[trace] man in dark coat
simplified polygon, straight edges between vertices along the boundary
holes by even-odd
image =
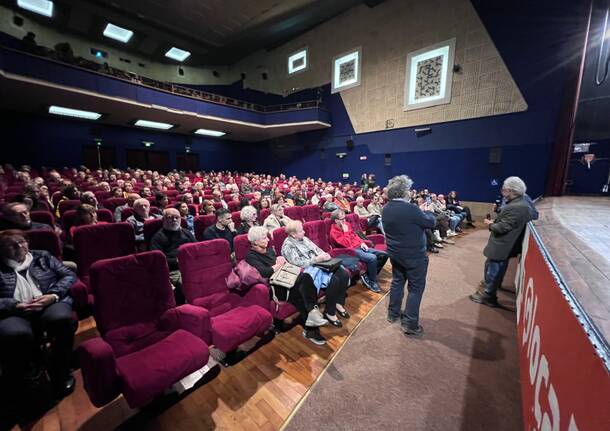
[[[408,335],[417,336],[423,334],[423,328],[419,323],[419,309],[425,288],[428,265],[425,230],[434,228],[436,221],[434,214],[428,211],[421,211],[419,207],[410,203],[410,190],[413,183],[409,177],[402,175],[393,178],[388,184],[387,195],[390,200],[383,209],[381,217],[386,238],[387,248],[392,264],[392,280],[387,320],[392,323],[400,319],[403,331]],[[404,311],[401,311],[405,285],[408,281],[408,295]]]
[[[483,252],[486,258],[484,274],[484,287],[470,296],[471,300],[477,303],[495,307],[499,305],[497,299],[497,290],[501,286],[510,258],[518,255],[521,251],[521,246],[526,225],[533,218],[532,207],[524,197],[526,190],[526,184],[518,177],[508,177],[504,182],[501,192],[506,202],[500,211],[495,221],[485,219],[491,233],[486,247]]]

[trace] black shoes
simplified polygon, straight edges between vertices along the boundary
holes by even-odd
[[[387,317],[387,321],[392,324],[396,322],[400,319],[400,316],[396,316],[388,315]]]
[[[59,383],[55,385],[55,395],[60,399],[65,397],[69,395],[74,391],[75,387],[75,379],[72,374],[69,374],[64,380]]]
[[[346,319],[350,318],[350,314],[346,311],[348,310],[342,311],[337,310],[336,313],[337,314],[342,318]]]
[[[411,336],[420,336],[422,335],[424,331],[423,326],[419,325],[415,328],[403,327],[403,330],[406,335]]]
[[[306,339],[319,346],[326,344],[326,339],[322,336],[317,328],[315,330],[309,329],[305,329],[302,333],[303,337]]]
[[[325,317],[330,325],[336,327],[336,328],[340,328],[343,326],[341,321],[337,318],[335,316],[335,320],[332,320],[328,314],[326,314]]]
[[[485,305],[491,307],[499,307],[500,305],[498,302],[496,297],[493,297],[484,292],[478,291],[473,294],[469,296],[470,300],[476,303]]]

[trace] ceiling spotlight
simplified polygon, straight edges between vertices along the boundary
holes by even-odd
[[[165,54],[165,56],[171,59],[175,60],[179,62],[182,62],[188,58],[191,54],[189,51],[187,51],[174,47],[170,48]]]

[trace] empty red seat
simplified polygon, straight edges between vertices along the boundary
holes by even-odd
[[[239,212],[240,208],[240,202],[238,201],[230,201],[226,204],[228,204],[228,207],[229,211],[234,212]]]
[[[73,243],[75,251],[75,258],[78,269],[77,274],[83,282],[79,290],[72,289],[75,307],[81,318],[90,312],[90,308],[93,304],[93,298],[89,286],[89,270],[92,264],[98,260],[129,255],[135,252],[135,236],[133,228],[129,223],[113,223],[82,226],[76,227],[73,234]]]
[[[114,210],[119,206],[123,205],[127,202],[125,198],[107,198],[103,203],[104,208],[108,209],[109,210],[114,214]]]
[[[206,228],[213,225],[216,221],[216,216],[212,214],[213,215],[206,215],[196,216],[194,219],[194,226],[195,236],[198,241],[203,241],[203,234]]]
[[[79,200],[64,200],[59,202],[59,211],[60,217],[67,211],[71,210],[75,210],[77,207],[81,205],[81,201]]]
[[[271,242],[277,256],[280,256],[282,247],[283,244],[288,235],[285,228],[281,227],[282,228],[275,229],[272,233],[272,238]]]
[[[97,329],[102,336],[84,342],[78,347],[85,389],[94,405],[100,407],[106,404],[122,393],[131,408],[142,407],[176,382],[206,365],[209,358],[209,348],[202,338],[209,337],[210,327],[209,313],[202,308],[189,305],[176,306],[172,289],[169,282],[169,274],[165,256],[159,250],[134,255],[98,261],[91,268],[91,285],[96,304],[95,313]]]
[[[103,208],[96,211],[97,214],[97,218],[99,222],[113,223],[114,221],[113,215],[111,211],[107,209]]]
[[[33,222],[43,223],[53,227],[55,226],[55,221],[54,216],[51,212],[47,211],[33,211],[31,212],[30,213],[30,217]]]
[[[182,277],[182,289],[188,303],[199,306],[209,310],[211,318],[211,339],[205,339],[224,352],[229,352],[234,350],[242,343],[257,335],[263,335],[272,325],[272,316],[269,310],[269,291],[266,285],[258,284],[251,287],[246,294],[242,296],[229,291],[226,280],[232,270],[229,243],[222,239],[217,239],[198,243],[184,244],[180,247],[178,257],[179,266]]]
[[[293,206],[291,207],[286,207],[284,210],[284,214],[290,218],[290,219],[295,220],[303,221],[304,219],[303,210],[302,212],[302,207]]]
[[[320,208],[316,205],[306,205],[302,207],[301,207],[303,215],[303,218],[304,222],[320,220]]]
[[[56,232],[50,229],[33,229],[23,232],[25,233],[29,243],[29,248],[32,250],[45,250],[55,257],[61,260],[62,254],[60,240]]]

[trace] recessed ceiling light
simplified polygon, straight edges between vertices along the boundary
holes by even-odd
[[[52,1],[46,0],[17,0],[17,5],[22,8],[41,15],[49,17],[52,17],[53,13],[54,5]]]
[[[187,51],[174,47],[173,47],[165,53],[165,56],[172,59],[177,61],[182,62],[188,58],[191,54],[189,51]]]
[[[103,33],[106,37],[119,41],[123,43],[127,43],[130,40],[134,33],[130,30],[117,26],[111,23],[108,23]]]
[[[165,130],[171,129],[171,128],[175,126],[173,124],[143,120],[138,120],[133,124],[136,126],[150,128]]]
[[[200,135],[219,137],[226,135],[226,132],[212,130],[206,129],[198,129],[193,133]]]
[[[50,114],[66,116],[72,117],[92,120],[96,120],[100,118],[102,114],[96,112],[80,110],[69,108],[52,105],[50,106],[48,111]]]
[[[308,66],[307,61],[307,49],[303,49],[288,56],[288,73],[293,74],[297,72],[306,70]]]

